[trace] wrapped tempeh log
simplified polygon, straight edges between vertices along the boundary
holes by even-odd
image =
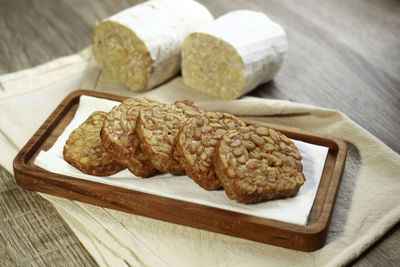
[[[212,21],[213,17],[206,7],[193,0],[152,0],[137,5],[122,11],[102,21],[95,27],[93,39],[93,54],[101,69],[112,79],[134,91],[142,91],[150,89],[174,76],[180,71],[181,55],[181,47],[184,38],[200,26]]]
[[[248,10],[239,10],[225,14],[209,24],[203,26],[185,38],[182,48],[182,76],[185,84],[203,93],[224,99],[234,99],[250,91],[259,85],[268,82],[276,75],[282,64],[287,48],[287,40],[283,28],[262,13]]]

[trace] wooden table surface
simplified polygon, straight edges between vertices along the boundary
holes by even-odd
[[[262,11],[282,25],[287,32],[290,49],[283,67],[273,82],[259,87],[251,95],[268,98],[283,99],[340,110],[381,140],[396,152],[400,152],[399,132],[400,128],[400,0],[339,0],[315,1],[311,0],[295,1],[268,0],[236,1],[223,0],[219,1],[201,0],[216,17],[234,9],[249,9]],[[97,21],[132,5],[139,1],[51,0],[32,1],[26,0],[0,0],[0,75],[38,65],[59,57],[78,52],[90,44],[93,27]],[[69,265],[97,265],[53,207],[34,192],[27,191],[17,186],[12,176],[0,167],[0,258],[3,265]],[[398,224],[352,264],[360,266],[396,266],[400,261],[400,233]]]

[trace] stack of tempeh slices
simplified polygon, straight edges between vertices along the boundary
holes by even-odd
[[[306,180],[302,172],[301,156],[295,144],[286,136],[275,130],[255,125],[247,125],[231,114],[215,112],[205,112],[189,100],[178,101],[172,104],[164,104],[149,98],[128,98],[108,113],[96,111],[81,125],[72,132],[64,147],[64,159],[84,173],[100,176],[109,176],[127,167],[134,175],[145,178],[150,177],[160,172],[167,172],[177,175],[186,174],[205,190],[213,190],[223,187],[229,198],[245,203],[256,203],[263,200],[290,197],[294,196]]]

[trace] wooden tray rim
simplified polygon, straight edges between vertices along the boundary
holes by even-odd
[[[326,236],[326,232],[333,209],[333,207],[342,175],[347,149],[346,143],[341,139],[318,134],[310,133],[306,131],[286,126],[272,124],[249,120],[245,120],[246,123],[252,123],[263,124],[269,127],[275,128],[287,134],[302,136],[311,136],[319,141],[317,142],[309,142],[316,144],[321,141],[329,140],[333,145],[327,146],[336,153],[335,165],[332,171],[331,184],[324,193],[326,197],[331,196],[330,202],[325,201],[317,222],[312,225],[301,226],[284,222],[247,215],[253,218],[252,222],[262,226],[300,234],[306,238],[323,235]],[[78,180],[69,176],[50,172],[45,170],[32,168],[28,163],[41,144],[44,143],[48,136],[46,133],[50,133],[62,119],[65,114],[69,112],[69,107],[74,105],[74,99],[78,98],[83,95],[104,98],[117,101],[121,101],[127,97],[100,92],[85,90],[76,90],[69,94],[60,104],[19,152],[15,158],[13,164],[15,176],[17,183],[26,188],[25,183],[20,183],[20,175],[31,176],[32,178],[50,181],[64,181],[67,183],[74,183]],[[240,213],[180,200],[172,199],[114,186],[79,179],[79,182],[88,186],[100,185],[106,189],[114,191],[116,190],[122,193],[130,193],[134,192],[140,195],[149,195],[154,198],[167,199],[178,204],[182,202],[188,203],[195,206],[202,206],[207,209],[215,210],[228,216],[232,216],[245,215]],[[312,251],[321,247],[323,244],[303,251]],[[134,213],[137,214],[163,220],[162,218],[155,217],[144,214]],[[43,174],[51,174],[51,178],[42,177]],[[57,187],[57,182],[53,184]],[[317,194],[320,193],[318,188]],[[61,104],[66,103],[66,105]]]

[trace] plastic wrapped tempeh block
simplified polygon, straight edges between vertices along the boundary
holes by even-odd
[[[182,72],[184,83],[193,88],[206,94],[225,99],[234,99],[250,91],[261,84],[270,81],[277,73],[282,65],[287,46],[286,34],[281,26],[271,20],[263,13],[246,10],[239,10],[225,14],[209,24],[203,26],[185,38],[182,48]]]
[[[95,27],[93,39],[93,51],[94,57],[102,70],[112,79],[134,91],[142,91],[150,89],[174,76],[180,71],[182,42],[185,37],[199,27],[213,21],[213,17],[206,7],[192,0],[151,0],[122,11],[102,21]]]

